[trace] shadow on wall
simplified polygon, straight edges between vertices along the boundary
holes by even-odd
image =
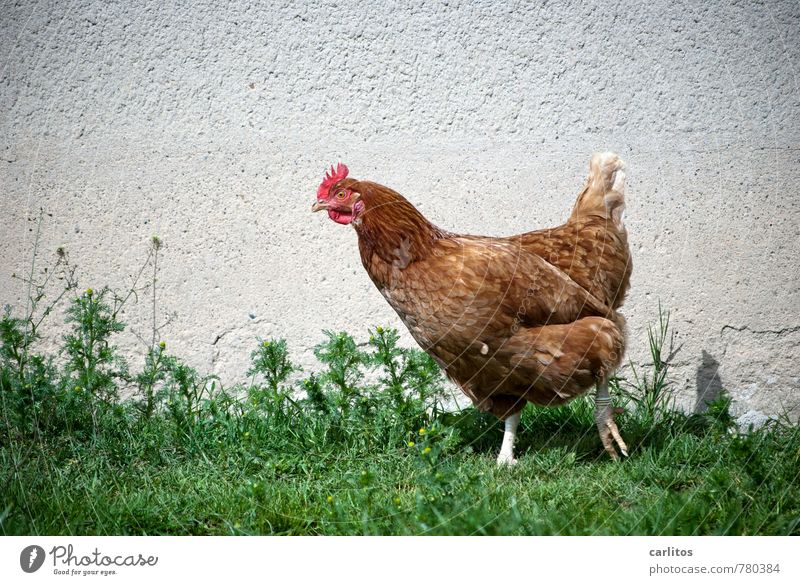
[[[702,349],[702,361],[697,370],[696,377],[696,387],[697,397],[694,412],[699,413],[705,412],[708,407],[708,403],[712,402],[719,397],[723,389],[722,383],[718,372],[719,368],[719,362],[710,354]]]

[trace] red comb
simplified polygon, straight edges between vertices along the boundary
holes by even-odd
[[[348,167],[342,163],[338,163],[335,169],[332,165],[330,170],[326,172],[323,180],[318,189],[317,194],[318,199],[324,198],[327,196],[330,189],[333,185],[346,178],[348,174]]]

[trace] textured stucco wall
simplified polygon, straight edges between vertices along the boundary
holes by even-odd
[[[612,149],[629,163],[628,225],[636,267],[625,312],[631,329],[630,358],[644,361],[646,324],[655,320],[658,300],[672,310],[676,336],[675,379],[686,405],[694,404],[699,390],[724,386],[735,396],[737,415],[800,411],[800,267],[800,129],[800,3],[794,1],[688,2],[430,2],[223,3],[215,2],[2,2],[0,23],[0,303],[24,303],[25,287],[10,275],[27,271],[34,242],[32,218],[45,209],[40,248],[45,259],[61,244],[80,267],[82,286],[124,285],[145,256],[151,234],[163,237],[160,310],[178,316],[162,333],[173,351],[228,381],[241,378],[256,336],[286,336],[300,361],[309,366],[323,327],[363,334],[370,324],[401,325],[360,267],[354,232],[308,211],[325,165],[345,160],[354,176],[383,182],[405,194],[436,223],[456,231],[502,235],[562,222],[581,186],[592,151]],[[150,309],[147,294],[126,312],[132,331],[147,336]],[[122,345],[131,354],[142,349],[129,332]]]

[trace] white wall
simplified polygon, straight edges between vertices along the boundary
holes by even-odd
[[[171,350],[230,382],[242,377],[256,336],[285,336],[304,365],[314,365],[310,347],[321,339],[321,329],[346,329],[362,336],[370,324],[402,325],[373,287],[359,262],[354,232],[308,212],[325,166],[342,159],[355,177],[383,182],[405,194],[434,222],[455,231],[504,235],[561,223],[580,189],[592,151],[613,149],[629,163],[628,224],[636,267],[625,312],[631,329],[630,358],[644,360],[646,324],[655,320],[658,300],[673,311],[677,346],[675,381],[690,406],[718,368],[719,381],[736,397],[736,414],[800,412],[799,163],[800,2],[775,0],[708,3],[680,0],[642,2],[400,2],[255,3],[251,2],[1,2],[0,16],[0,303],[23,304],[26,290],[10,273],[25,273],[33,248],[32,216],[45,209],[40,248],[45,260],[62,244],[79,267],[83,286],[123,286],[144,258],[151,234],[163,237],[160,311],[178,316],[162,333]],[[149,298],[125,312],[133,331],[148,336]],[[122,345],[132,354],[141,349],[129,334]],[[332,312],[330,299],[347,305]]]

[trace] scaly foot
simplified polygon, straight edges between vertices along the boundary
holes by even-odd
[[[620,460],[615,448],[615,443],[623,457],[628,457],[628,448],[621,436],[614,419],[614,415],[622,412],[622,409],[613,409],[609,403],[604,405],[598,402],[596,406],[595,418],[601,440],[606,451],[615,460]]]

